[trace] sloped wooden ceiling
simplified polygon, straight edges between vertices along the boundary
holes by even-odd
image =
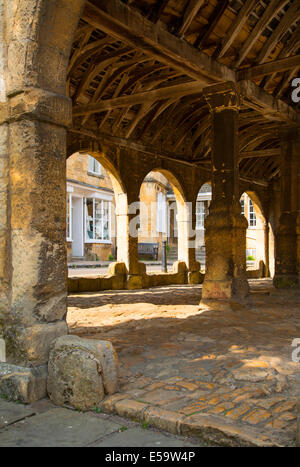
[[[68,92],[73,101],[74,131],[89,132],[97,137],[116,138],[123,144],[137,144],[148,152],[159,153],[168,157],[205,167],[210,162],[210,124],[208,108],[202,95],[203,86],[229,80],[237,82],[243,90],[243,104],[240,114],[240,172],[243,177],[266,183],[279,176],[279,148],[278,129],[286,125],[299,125],[299,106],[291,101],[291,79],[300,75],[300,0],[263,0],[123,0],[92,0],[87,2],[74,41],[68,71]]]

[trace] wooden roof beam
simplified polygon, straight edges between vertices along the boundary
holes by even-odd
[[[210,85],[218,82],[231,81],[236,82],[236,73],[224,65],[219,63],[204,53],[168,32],[159,22],[155,25],[144,17],[137,11],[127,6],[119,0],[90,0],[86,5],[82,18],[94,27],[132,46],[146,54],[196,80],[201,84]],[[285,103],[276,99],[250,81],[240,81],[243,93],[256,109],[260,112],[266,108],[272,113],[276,113],[277,117],[292,122],[297,122],[297,113]]]
[[[78,106],[73,106],[73,116],[80,116],[114,109],[116,108],[129,107],[134,105],[150,103],[171,98],[181,98],[181,97],[193,94],[201,94],[203,87],[199,82],[195,81],[167,87],[163,87],[149,91],[146,91],[123,96],[110,99],[106,99],[96,103]]]
[[[250,151],[243,151],[240,153],[239,160],[254,158],[271,157],[278,157],[280,154],[280,148],[272,148],[270,149],[266,149]]]
[[[254,28],[249,35],[239,53],[239,56],[235,64],[237,68],[244,60],[253,46],[256,41],[262,33],[265,28],[277,14],[284,6],[289,0],[276,0],[275,3],[271,1],[258,21]]]
[[[178,35],[180,36],[184,36],[189,27],[196,16],[200,9],[203,5],[204,4],[204,0],[189,0],[189,2],[184,12],[182,23],[178,30]]]
[[[157,0],[157,4],[153,7],[152,6],[151,12],[149,16],[150,21],[152,21],[155,23],[158,21],[164,12],[170,0]]]
[[[264,44],[258,56],[257,62],[260,63],[264,62],[271,53],[278,42],[286,32],[288,28],[292,26],[297,20],[300,16],[300,5],[297,1],[292,4],[287,11],[274,31],[269,38]]]
[[[161,26],[159,22],[155,25],[137,11],[127,6],[119,0],[92,0],[87,2],[86,6],[82,15],[82,19],[109,35],[121,40],[151,56],[161,62],[207,85],[228,80],[235,80],[235,73],[227,67],[213,60],[207,55],[197,50],[191,45],[170,33],[165,28]]]
[[[247,0],[246,2],[239,12],[236,18],[233,22],[229,30],[223,43],[222,44],[220,52],[217,57],[221,58],[225,54],[246,22],[249,15],[254,7],[256,0]]]
[[[264,64],[254,66],[238,70],[237,73],[237,81],[244,80],[249,80],[258,78],[267,75],[292,69],[300,66],[300,54],[289,57],[283,58],[276,60],[268,62]]]

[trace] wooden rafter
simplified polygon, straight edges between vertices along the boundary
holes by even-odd
[[[207,25],[203,30],[198,36],[194,44],[194,46],[198,48],[200,50],[204,49],[207,42],[210,36],[218,23],[224,12],[228,6],[229,1],[227,0],[218,0],[218,2],[209,20]]]
[[[203,5],[205,0],[189,0],[189,2],[184,12],[184,13],[181,24],[178,30],[178,34],[179,36],[183,36],[187,31],[192,22]]]
[[[143,104],[149,102],[153,102],[170,98],[179,98],[186,95],[201,93],[202,89],[201,83],[195,81],[187,83],[165,87],[158,89],[133,94],[111,99],[104,100],[98,103],[76,106],[73,109],[73,115],[77,116],[95,113],[116,108],[126,107],[139,104]]]
[[[295,55],[290,57],[278,59],[264,64],[254,66],[239,70],[237,74],[237,80],[244,80],[255,79],[267,75],[274,73],[285,71],[300,66],[300,55]]]
[[[297,21],[300,16],[300,6],[299,2],[295,1],[290,7],[287,12],[283,17],[279,24],[269,38],[265,43],[260,52],[258,56],[257,63],[263,63],[273,50],[276,45],[286,31],[290,27]]]
[[[164,12],[170,0],[157,0],[157,2],[155,6],[151,8],[151,12],[149,16],[150,21],[152,21],[155,23],[159,20],[161,16]]]
[[[267,24],[271,22],[272,20],[288,1],[289,0],[275,0],[268,5],[260,19],[258,21],[256,25],[249,35],[239,53],[238,59],[236,61],[234,65],[237,67],[242,63],[261,34],[265,28]]]
[[[250,151],[244,151],[240,153],[240,160],[254,158],[255,158],[276,157],[280,155],[280,150],[279,148],[276,148],[272,149],[266,149]]]
[[[222,44],[221,49],[217,57],[221,58],[227,51],[246,22],[248,17],[252,10],[257,0],[246,0],[245,4],[244,4],[235,20],[233,22],[227,34],[225,39]]]
[[[143,17],[135,10],[130,8],[118,0],[112,0],[108,2],[101,0],[97,0],[97,7],[88,1],[83,14],[83,19],[94,27],[142,51],[146,54],[180,72],[207,85],[222,81],[236,81],[235,72],[192,47],[186,42],[179,39],[170,33],[158,23],[154,30],[153,23]],[[268,93],[261,92],[256,85],[252,86],[247,85],[242,87],[246,93],[247,103],[252,101],[247,94],[248,90],[256,95],[255,100],[258,101],[257,109],[270,105],[279,118],[295,119],[292,110],[275,100],[270,101]]]

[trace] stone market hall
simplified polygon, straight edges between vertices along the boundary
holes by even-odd
[[[47,366],[50,348],[57,353],[62,338],[71,346],[69,333],[88,336],[87,327],[80,333],[80,321],[67,321],[68,285],[66,223],[66,161],[75,154],[94,157],[110,176],[116,211],[116,259],[105,278],[95,279],[91,290],[87,279],[69,288],[71,312],[82,309],[82,319],[104,300],[117,310],[130,303],[132,297],[160,310],[175,303],[177,316],[139,319],[140,329],[125,327],[138,320],[138,307],[127,311],[132,314],[124,323],[110,322],[105,329],[99,309],[93,337],[111,340],[120,358],[120,396],[134,388],[142,392],[130,394],[144,402],[115,402],[106,406],[128,417],[138,404],[153,404],[179,414],[175,429],[189,435],[194,425],[185,419],[199,413],[199,425],[207,420],[222,432],[235,429],[218,425],[220,419],[233,420],[232,409],[243,426],[291,436],[287,444],[295,441],[295,403],[297,396],[297,363],[292,362],[292,340],[300,337],[299,308],[300,240],[300,122],[297,90],[300,74],[300,2],[296,0],[0,0],[0,348],[0,392],[27,402],[46,397]],[[138,257],[138,237],[130,234],[130,224],[136,214],[129,207],[138,202],[143,181],[153,171],[165,177],[176,201],[177,249],[173,271],[166,274],[148,274]],[[250,278],[246,268],[246,236],[248,226],[240,201],[244,192],[251,198],[260,222],[262,239],[260,283]],[[211,200],[205,222],[205,276],[201,273],[195,250],[196,208],[199,191],[204,184],[211,185]],[[130,355],[122,334],[138,353],[145,344],[142,357]],[[242,410],[239,390],[254,402]],[[116,391],[116,384],[104,384],[103,396]],[[194,348],[195,352],[179,375],[180,364]],[[159,370],[147,355],[161,358]],[[68,388],[61,402],[70,402],[72,395]],[[251,207],[246,209],[251,223],[255,212]],[[269,396],[275,404],[259,405]],[[157,332],[144,331],[150,325],[159,327]],[[256,395],[250,395],[252,383],[258,387]],[[227,392],[221,402],[208,403]],[[152,387],[147,395],[141,395],[147,384]],[[53,378],[47,392],[53,393]],[[225,406],[231,396],[232,408]],[[146,406],[139,411],[144,418]],[[85,309],[85,300],[93,300]]]

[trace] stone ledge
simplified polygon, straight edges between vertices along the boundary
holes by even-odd
[[[19,401],[25,403],[31,403],[47,396],[47,365],[43,365],[31,368],[22,367],[7,363],[0,363],[0,395],[8,400],[15,401]]]
[[[11,97],[6,104],[0,104],[0,123],[7,123],[27,118],[33,119],[55,124],[67,128],[71,127],[72,121],[72,104],[70,99],[65,96],[60,95],[36,88],[30,88]]]
[[[176,435],[200,438],[207,442],[212,443],[217,446],[248,447],[282,447],[290,445],[290,440],[281,431],[276,434],[266,431],[259,430],[254,427],[245,426],[239,423],[229,421],[217,415],[201,414],[186,416],[181,413],[165,410],[142,401],[136,401],[128,394],[122,394],[120,393],[106,398],[103,402],[101,406],[104,413],[113,414],[129,418],[135,421],[148,423],[152,427],[166,431]]]

